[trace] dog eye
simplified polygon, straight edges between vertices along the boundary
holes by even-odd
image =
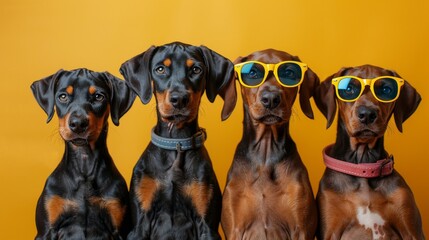
[[[202,69],[198,67],[194,67],[193,66],[192,71],[194,74],[198,74],[202,72]]]
[[[95,94],[95,100],[98,101],[103,101],[105,97],[103,96],[105,95],[99,94]]]
[[[256,78],[261,77],[258,75],[261,75],[256,72],[258,71],[252,70],[251,70],[248,75],[249,75],[250,78]]]
[[[160,74],[164,74],[165,72],[165,67],[164,66],[160,66],[155,69],[156,73]]]
[[[382,89],[383,93],[385,94],[389,94],[393,91],[392,88],[388,87],[389,86],[384,86]]]
[[[285,71],[285,73],[284,73],[286,77],[291,78],[293,78],[291,79],[295,78],[295,72],[291,70],[287,69],[289,70]]]
[[[59,101],[63,103],[66,103],[68,100],[68,96],[65,94],[60,94],[58,97]]]

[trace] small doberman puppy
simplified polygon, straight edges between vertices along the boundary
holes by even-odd
[[[31,88],[37,101],[48,116],[47,123],[51,120],[56,110],[59,121],[59,132],[65,143],[65,150],[62,160],[47,180],[37,204],[36,215],[37,234],[36,239],[124,239],[127,233],[126,223],[127,219],[126,214],[129,196],[126,182],[115,166],[106,146],[109,112],[115,125],[119,125],[119,119],[131,107],[136,95],[128,88],[125,82],[118,79],[106,72],[96,72],[85,69],[77,69],[70,71],[60,70],[56,73],[32,84]]]
[[[393,114],[398,129],[402,132],[402,123],[413,114],[421,101],[421,97],[413,87],[399,76],[396,72],[371,65],[364,65],[356,67],[344,68],[326,79],[318,88],[315,95],[316,104],[328,121],[327,128],[331,125],[335,117],[338,104],[338,116],[337,135],[335,143],[324,150],[324,160],[327,167],[320,182],[317,198],[317,202],[319,210],[319,222],[318,239],[390,239],[424,239],[420,214],[417,207],[411,190],[399,173],[393,169],[393,157],[388,154],[384,146],[384,135],[390,118]]]
[[[299,88],[301,110],[310,118],[314,118],[309,100],[312,96],[319,82],[318,76],[296,57],[278,50],[269,49],[263,51],[255,52],[246,57],[241,57],[236,60],[235,71],[240,82],[244,108],[243,135],[236,149],[235,155],[227,177],[227,182],[224,193],[221,223],[227,239],[231,240],[244,239],[314,239],[317,223],[317,212],[313,194],[306,168],[301,160],[296,146],[289,133],[289,122],[292,112],[292,106],[298,94]]]
[[[149,102],[153,92],[156,100],[157,118],[157,123],[152,132],[152,139],[135,166],[130,185],[130,196],[132,227],[128,239],[220,239],[218,232],[221,209],[221,192],[207,151],[203,144],[206,137],[205,131],[198,126],[198,112],[201,98],[204,92],[212,103],[219,94],[225,101],[221,119],[226,119],[231,113],[236,103],[236,91],[233,76],[234,72],[232,62],[204,46],[199,47],[177,42],[151,48],[124,63],[120,71],[133,89],[145,104]]]

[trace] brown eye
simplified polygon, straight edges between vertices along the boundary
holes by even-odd
[[[58,96],[58,100],[63,103],[66,103],[68,100],[68,96],[65,94],[61,94]]]
[[[193,66],[192,71],[194,74],[198,74],[202,72],[202,69],[198,67],[194,67]]]
[[[165,72],[165,67],[164,66],[160,66],[155,69],[156,73],[160,74],[164,74]]]
[[[105,97],[103,96],[105,95],[99,94],[95,94],[95,100],[98,101],[103,101]]]

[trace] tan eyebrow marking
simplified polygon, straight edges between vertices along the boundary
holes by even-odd
[[[96,91],[96,87],[94,86],[90,86],[88,90],[91,95],[95,93]]]
[[[170,58],[166,58],[163,62],[164,65],[168,67],[172,66],[171,65],[171,63],[172,63]]]
[[[66,88],[66,92],[70,95],[72,95],[74,90],[73,88],[74,87],[70,85],[71,86],[69,86]]]
[[[191,59],[187,59],[186,63],[187,67],[191,67],[194,63],[195,62]]]

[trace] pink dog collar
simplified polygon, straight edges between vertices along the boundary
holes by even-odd
[[[327,153],[333,145],[328,145],[323,151],[323,157],[325,166],[333,170],[350,175],[360,177],[368,178],[381,177],[389,175],[393,172],[394,166],[393,156],[391,154],[387,159],[379,160],[375,163],[366,163],[356,164],[343,161],[333,158],[327,155]]]

